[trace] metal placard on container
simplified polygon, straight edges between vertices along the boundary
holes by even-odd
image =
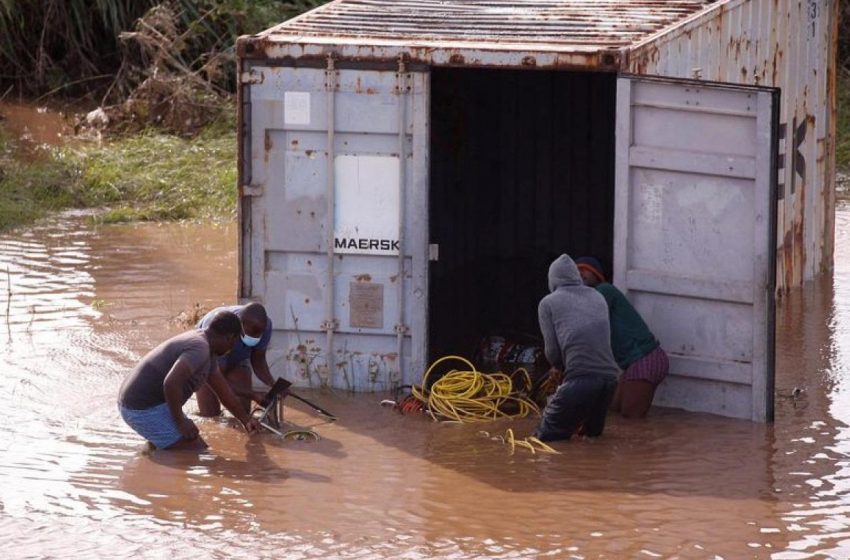
[[[350,318],[349,322],[352,327],[382,329],[384,325],[384,285],[379,283],[353,282],[350,285],[349,300]]]

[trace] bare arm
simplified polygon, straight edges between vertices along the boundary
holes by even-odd
[[[198,430],[194,423],[184,415],[182,408],[183,402],[183,388],[191,376],[192,371],[188,363],[181,359],[178,359],[166,376],[163,383],[164,396],[170,412],[182,436],[188,440],[194,440],[198,435]]]
[[[273,385],[275,381],[270,372],[266,357],[266,348],[255,350],[251,353],[251,364],[254,371],[258,378],[269,387]]]
[[[256,428],[256,423],[245,410],[220,370],[216,367],[209,377],[208,384],[216,394],[224,407],[234,415],[243,425],[248,433],[253,432]]]

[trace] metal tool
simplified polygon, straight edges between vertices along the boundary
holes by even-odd
[[[273,424],[279,424],[278,420],[275,415],[272,422],[267,421],[272,412],[277,410],[280,398],[286,394],[287,390],[292,384],[283,378],[278,378],[271,388],[262,399],[266,404],[264,409],[258,420],[260,425],[279,435],[283,435]]]
[[[278,435],[283,436],[287,435],[279,430],[279,420],[272,412],[278,410],[279,402],[288,395],[310,406],[314,411],[331,420],[336,421],[337,417],[331,413],[308,400],[293,393],[289,389],[292,383],[282,378],[278,378],[271,388],[262,399],[266,404],[258,420],[261,426]]]

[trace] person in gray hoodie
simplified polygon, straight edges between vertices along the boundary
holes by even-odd
[[[534,435],[543,441],[568,439],[578,431],[587,437],[597,437],[603,433],[607,411],[617,384],[618,368],[611,351],[608,308],[603,296],[593,289],[584,285],[577,266],[569,256],[564,253],[550,265],[548,276],[550,293],[541,300],[538,310],[539,322],[545,345],[545,356],[553,368],[563,373],[563,380],[546,405],[541,421]]]

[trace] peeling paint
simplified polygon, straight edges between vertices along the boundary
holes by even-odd
[[[686,78],[692,69],[713,58],[711,66],[703,67],[701,80],[781,88],[780,122],[790,131],[779,147],[786,163],[780,174],[777,225],[777,284],[780,292],[795,287],[832,267],[834,211],[834,132],[835,107],[830,104],[835,95],[836,81],[829,76],[835,65],[834,54],[837,38],[837,0],[820,0],[815,11],[802,2],[777,2],[773,0],[727,0],[631,49],[628,69],[631,73]],[[803,121],[806,125],[801,138],[797,128]]]

